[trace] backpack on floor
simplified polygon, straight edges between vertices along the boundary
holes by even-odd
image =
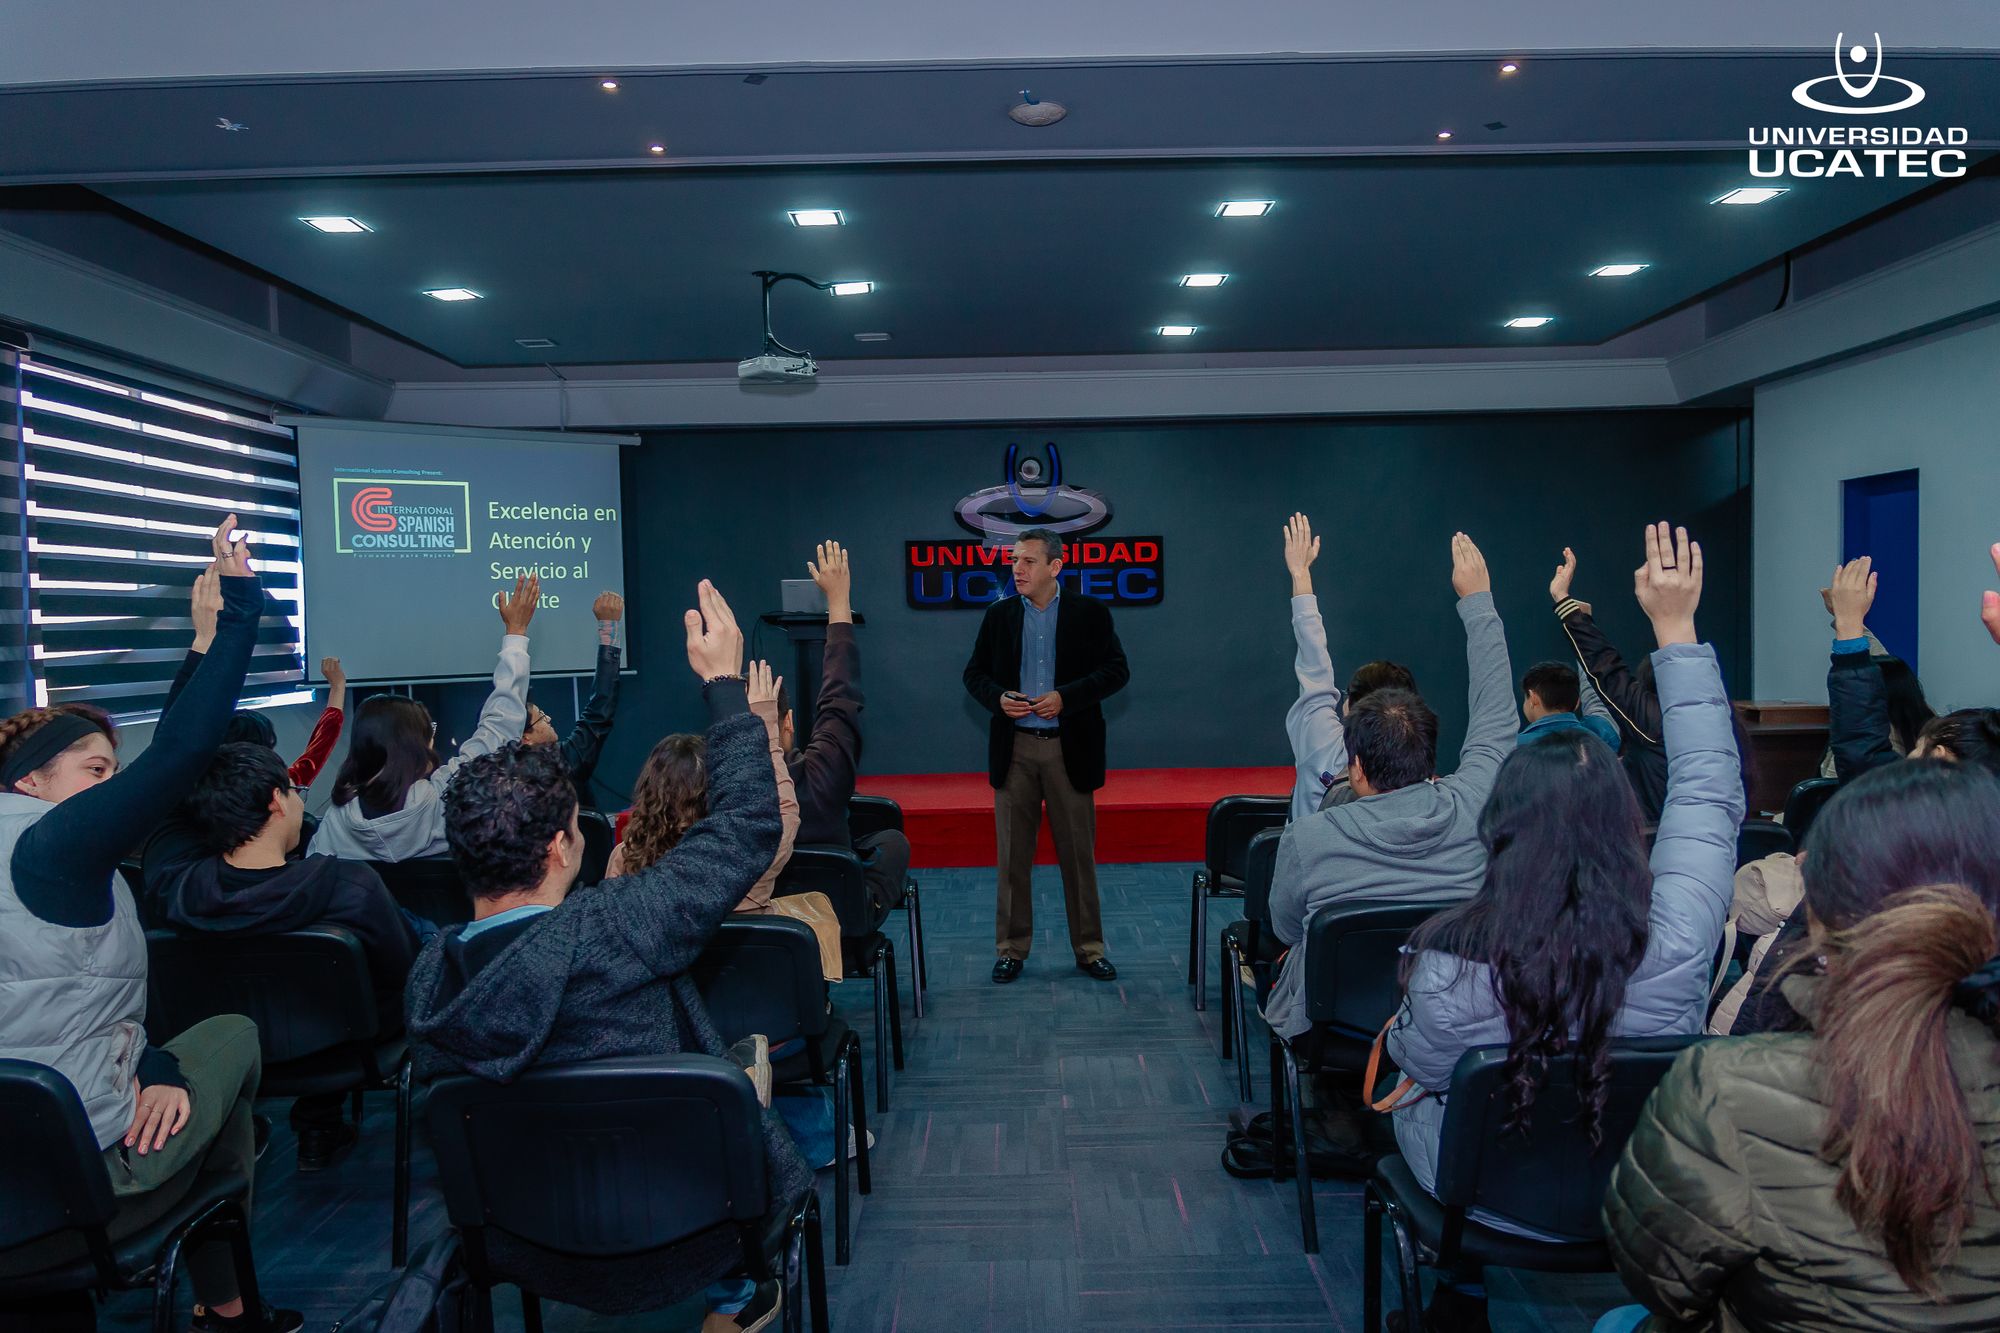
[[[464,1264],[459,1234],[453,1228],[422,1249],[406,1267],[333,1325],[333,1333],[478,1333],[487,1326],[480,1316],[483,1294],[474,1287]]]
[[[1240,1179],[1271,1179],[1274,1175],[1274,1154],[1283,1152],[1290,1167],[1291,1143],[1274,1145],[1270,1112],[1260,1112],[1238,1128],[1231,1128],[1221,1157],[1225,1172]],[[1367,1179],[1379,1154],[1357,1153],[1334,1143],[1308,1118],[1305,1126],[1308,1169],[1314,1179]]]

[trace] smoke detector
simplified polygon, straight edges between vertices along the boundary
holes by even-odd
[[[1008,110],[1009,117],[1017,123],[1029,127],[1043,127],[1057,123],[1067,116],[1068,108],[1059,102],[1037,99],[1030,90],[1023,89],[1020,94],[1023,100]]]

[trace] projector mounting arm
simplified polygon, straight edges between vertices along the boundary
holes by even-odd
[[[776,339],[772,331],[771,312],[771,291],[776,283],[786,280],[798,281],[820,291],[830,291],[833,284],[817,281],[797,273],[760,270],[753,273],[762,281],[763,325],[763,352],[767,355],[775,353],[810,360],[810,353],[792,349]]]

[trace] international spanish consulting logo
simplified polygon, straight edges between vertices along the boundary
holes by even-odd
[[[1954,178],[1966,175],[1969,134],[1966,127],[1849,121],[1845,123],[1750,127],[1749,174],[1756,178]],[[1877,118],[1908,111],[1924,102],[1927,90],[1915,80],[1883,72],[1883,49],[1879,32],[1873,35],[1875,44],[1847,43],[1844,31],[1835,37],[1832,73],[1803,80],[1791,89],[1791,101],[1809,110],[1839,117]]]
[[[337,477],[333,479],[336,553],[423,554],[470,554],[469,483],[448,481]]]

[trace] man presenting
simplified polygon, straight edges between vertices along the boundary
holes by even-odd
[[[1113,980],[1117,972],[1104,953],[1094,861],[1094,791],[1105,783],[1105,727],[1100,702],[1127,684],[1130,671],[1105,604],[1078,593],[1061,595],[1062,542],[1054,532],[1039,528],[1022,531],[1013,541],[1012,570],[1017,595],[989,606],[963,678],[970,695],[993,714],[989,737],[989,779],[995,790],[998,883],[994,982],[1006,985],[1019,977],[1033,939],[1031,870],[1043,805],[1047,807],[1062,877],[1070,942],[1078,968],[1096,980]]]

